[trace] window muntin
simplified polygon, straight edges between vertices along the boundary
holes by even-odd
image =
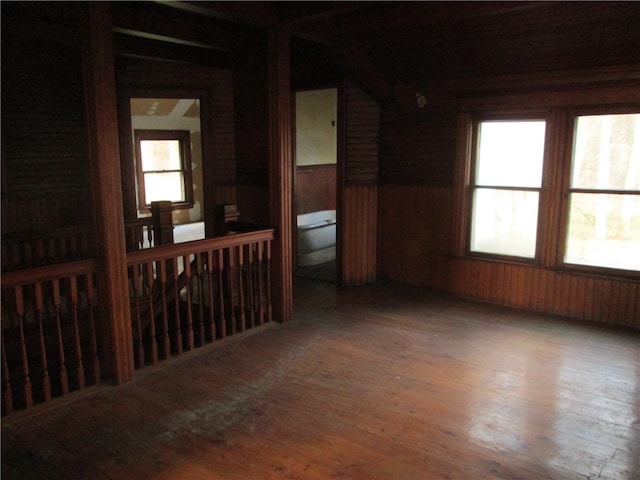
[[[640,114],[582,115],[576,118],[569,190],[568,216],[564,263],[629,270],[640,270]]]
[[[529,258],[536,258],[538,215],[544,158],[546,121],[536,119],[518,120],[482,121],[478,123],[476,131],[477,135],[474,175],[472,184],[471,213],[469,248],[470,252]]]

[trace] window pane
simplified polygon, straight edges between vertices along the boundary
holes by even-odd
[[[573,193],[570,197],[570,208],[565,262],[570,263],[633,270],[640,270],[640,195],[618,195]]]
[[[182,170],[182,165],[180,153],[180,141],[176,140],[140,140],[141,159],[142,171],[178,170]]]
[[[478,150],[476,165],[476,185],[499,186],[532,187],[536,188],[541,186],[545,136],[545,121],[501,121],[499,122],[483,122],[479,125]]]
[[[471,251],[523,257],[535,258],[539,192],[486,189],[476,189],[473,201],[473,209],[471,231]]]
[[[582,116],[577,118],[572,175],[572,188],[600,189],[640,190],[640,114],[623,114],[621,115],[606,115]]]
[[[144,175],[146,200],[146,203],[149,204],[154,201],[168,200],[173,201],[185,201],[183,173],[179,172],[168,172],[164,173],[149,173]]]

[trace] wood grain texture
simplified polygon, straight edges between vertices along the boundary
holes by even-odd
[[[138,374],[133,383],[105,387],[72,401],[2,424],[2,479],[194,479],[311,479],[348,478],[385,480],[438,478],[471,479],[520,478],[566,480],[633,480],[640,475],[637,428],[637,379],[640,338],[637,333],[589,326],[571,321],[438,295],[407,287],[372,286],[340,289],[323,282],[297,283],[293,321],[257,329],[229,341]]]
[[[126,252],[118,135],[116,83],[111,39],[112,31],[110,12],[107,4],[94,4],[86,7],[86,25],[83,57],[86,77],[91,80],[87,86],[87,114],[89,129],[89,153],[96,221],[100,257],[103,264],[101,279],[104,290],[100,300],[102,317],[106,372],[117,383],[129,381],[133,375],[133,358],[130,322],[129,294],[127,284]]]
[[[296,166],[295,189],[295,210],[297,215],[322,210],[336,210],[336,197],[337,173],[336,164],[330,164],[328,165]]]
[[[379,245],[379,273],[382,278],[405,284],[431,288],[485,301],[528,309],[534,311],[563,315],[593,321],[640,328],[640,307],[638,297],[639,281],[574,274],[531,265],[508,264],[476,259],[458,258],[451,256],[452,189],[411,186],[384,186],[379,189],[380,214],[378,239]],[[399,247],[398,238],[405,239]]]

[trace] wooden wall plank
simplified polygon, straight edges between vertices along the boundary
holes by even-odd
[[[297,215],[322,210],[336,210],[336,197],[337,173],[336,164],[330,164],[328,165],[322,165],[300,166],[296,167],[295,190],[295,209]]]
[[[540,266],[511,264],[450,256],[449,251],[449,226],[441,217],[449,217],[453,196],[453,188],[387,185],[379,188],[379,262],[378,269],[380,277],[400,283],[445,291],[458,295],[535,311],[616,325],[640,328],[640,282],[627,279],[606,278],[558,271]],[[405,238],[399,248],[397,238]]]

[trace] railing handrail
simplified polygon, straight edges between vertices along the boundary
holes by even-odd
[[[19,270],[3,273],[0,284],[2,289],[25,285],[32,283],[49,281],[54,279],[65,278],[90,273],[97,272],[100,265],[99,259],[95,258],[87,259],[70,262],[54,264],[45,266]]]
[[[222,249],[262,241],[274,239],[274,228],[256,231],[181,243],[156,247],[132,252],[127,254],[127,262],[128,266],[142,263],[188,255],[202,251]],[[57,278],[64,278],[91,272],[96,272],[99,268],[101,261],[97,258],[87,259],[19,270],[3,273],[0,284],[3,289],[36,282],[48,281]]]
[[[150,249],[141,250],[133,252],[127,254],[127,260],[128,266],[149,262],[184,256],[199,252],[229,248],[262,241],[271,240],[275,238],[274,229],[266,229],[251,232],[234,234],[230,235],[200,240],[196,240],[169,245],[158,246]]]

